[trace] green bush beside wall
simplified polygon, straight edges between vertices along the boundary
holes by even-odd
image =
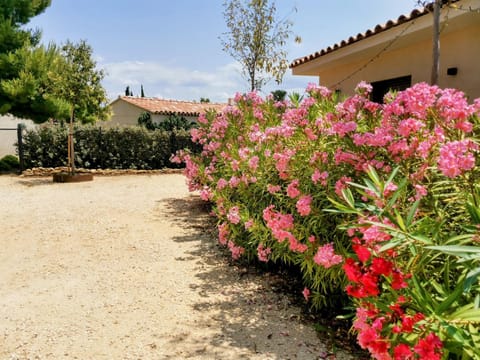
[[[74,131],[75,151],[75,163],[77,167],[92,169],[149,169],[175,168],[181,165],[171,163],[169,159],[178,150],[186,148],[198,153],[199,147],[191,142],[189,132],[184,130],[164,131],[160,130],[150,131],[139,127],[117,128],[111,128],[107,129],[95,126],[76,126]],[[47,126],[25,131],[23,139],[25,168],[42,167],[52,167],[67,166],[67,143],[68,127],[59,126]]]

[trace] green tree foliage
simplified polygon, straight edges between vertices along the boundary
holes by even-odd
[[[24,27],[31,18],[43,12],[50,4],[51,0],[1,0],[0,13],[0,114],[9,113],[21,117],[27,117],[39,122],[45,121],[52,115],[60,115],[66,112],[66,103],[52,96],[53,83],[50,75],[58,69],[59,64],[56,47],[52,45],[47,47],[36,47],[40,40],[40,31],[28,29]]]
[[[141,96],[142,98],[145,97],[143,86],[142,84],[141,86]]]
[[[275,3],[268,0],[225,0],[224,5],[224,10],[223,14],[229,31],[223,34],[221,38],[223,49],[226,52],[242,65],[244,75],[249,82],[251,90],[258,90],[273,77],[278,84],[282,81],[283,76],[288,68],[287,53],[284,47],[290,35],[292,23],[287,19],[277,19]]]
[[[33,45],[37,45],[40,39],[40,32],[37,30],[31,30],[22,28],[23,25],[27,24],[30,19],[40,14],[51,4],[51,0],[1,0],[0,13],[0,57],[12,51],[19,49],[27,42]]]
[[[195,126],[195,123],[187,120],[185,117],[177,115],[172,114],[163,121],[158,124],[157,123],[157,128],[160,129],[167,131],[182,130],[188,130]]]
[[[40,31],[26,30],[23,26],[28,23],[29,19],[43,12],[50,4],[51,0],[0,0],[0,114],[10,113],[15,116],[31,119],[40,124],[51,118],[65,120],[69,118],[70,109],[74,109],[75,117],[83,122],[90,122],[108,117],[109,111],[106,105],[107,100],[105,91],[100,83],[104,76],[103,70],[96,70],[96,64],[92,59],[92,48],[83,41],[76,45],[69,42],[60,48],[52,44],[45,46],[38,45],[40,38]]]
[[[96,63],[92,58],[93,49],[83,40],[76,44],[69,41],[61,48],[61,54],[64,59],[62,72],[58,74],[57,82],[58,86],[56,90],[59,97],[66,100],[73,108],[74,114],[74,118],[84,123],[91,123],[97,120],[107,120],[110,114],[107,105],[107,99],[106,92],[101,83],[105,75],[103,70],[96,69]]]
[[[277,101],[284,101],[287,94],[288,93],[284,90],[276,90],[271,92],[272,95],[274,100]]]
[[[138,125],[144,127],[148,130],[152,131],[157,129],[166,131],[183,130],[189,130],[194,127],[195,127],[195,123],[188,120],[185,117],[173,114],[169,115],[165,120],[159,123],[155,123],[152,121],[151,114],[147,112],[143,112],[138,119]]]
[[[41,46],[32,49],[27,43],[21,48],[4,56],[0,56],[0,75],[0,88],[0,114],[9,113],[22,118],[29,118],[38,123],[44,122],[51,118],[67,119],[69,112],[69,106],[67,101],[57,96],[58,84],[56,80],[63,67],[63,60],[59,55],[58,48],[52,44],[47,47]]]
[[[138,125],[139,125],[146,128],[148,130],[155,130],[156,127],[151,118],[151,114],[148,112],[142,112],[138,119]]]

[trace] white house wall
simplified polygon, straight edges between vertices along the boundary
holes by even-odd
[[[4,130],[0,130],[0,158],[6,155],[16,155],[16,148],[14,145],[17,141],[17,131],[11,130],[8,131]],[[25,124],[28,129],[32,129],[37,126],[30,120],[20,119],[12,116],[6,115],[8,116],[0,116],[0,128],[11,128],[16,129],[19,123]]]
[[[112,106],[112,112],[113,114],[110,120],[105,122],[99,122],[98,124],[103,127],[128,126],[134,126],[138,125],[138,119],[145,110],[138,107],[129,103],[120,100],[113,103]],[[170,116],[166,115],[152,114],[152,120],[154,123],[158,123],[162,122]],[[197,122],[197,117],[191,116],[184,117],[189,121]]]

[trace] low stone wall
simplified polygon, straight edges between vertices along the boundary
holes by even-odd
[[[121,169],[84,169],[80,168],[75,170],[78,173],[90,173],[96,176],[108,176],[131,175],[144,175],[167,174],[179,174],[183,173],[183,169],[172,169],[148,170],[139,170],[129,169],[125,170]],[[34,168],[23,171],[20,176],[26,177],[31,176],[38,177],[47,176],[51,176],[56,173],[67,172],[69,168],[65,167],[47,168],[37,167],[39,168]]]

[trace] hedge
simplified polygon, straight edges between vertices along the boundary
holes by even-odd
[[[89,169],[142,169],[146,170],[166,168],[177,168],[181,166],[170,162],[170,158],[177,150],[188,149],[194,153],[198,152],[199,146],[191,142],[189,132],[185,130],[162,131],[162,130],[149,131],[140,127],[112,128],[107,129],[96,126],[76,126],[74,130],[75,154],[75,163],[77,167]],[[42,167],[52,167],[67,166],[67,146],[68,128],[60,125],[49,125],[26,131],[23,137],[23,144],[25,168]]]

